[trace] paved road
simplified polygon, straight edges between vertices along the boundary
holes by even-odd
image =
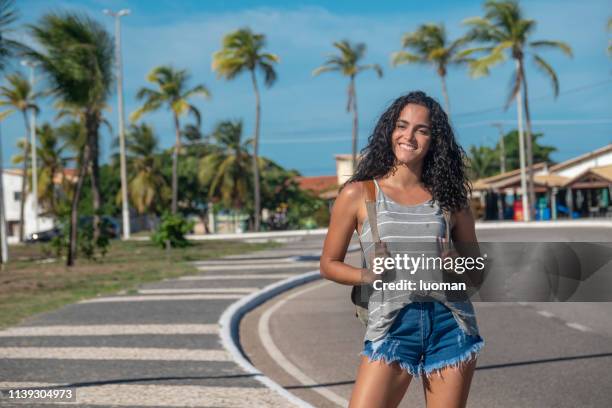
[[[468,406],[477,407],[602,407],[612,405],[612,391],[609,368],[612,364],[612,303],[476,303],[476,307],[480,328],[486,343],[480,358]],[[333,407],[345,405],[350,395],[362,345],[363,329],[352,315],[353,310],[348,297],[349,288],[326,281],[318,281],[288,292],[250,313],[241,325],[241,342],[249,357],[258,368],[297,395],[318,407]],[[585,228],[548,230],[533,229],[517,231],[478,231],[480,241],[506,240],[511,241],[610,241],[610,230]],[[421,385],[416,382],[411,385],[402,407],[424,406]],[[357,262],[359,257],[353,255],[348,261]]]
[[[58,310],[34,316],[19,325],[0,332],[0,388],[63,385],[77,388],[78,406],[181,407],[241,407],[248,405],[255,407],[286,407],[288,402],[237,366],[222,347],[218,334],[218,318],[231,303],[269,284],[284,278],[318,268],[318,260],[296,262],[288,256],[309,254],[320,249],[320,239],[308,239],[288,243],[282,248],[227,258],[217,261],[196,262],[199,275],[161,281],[140,286],[138,293],[101,297],[63,307]],[[7,399],[0,399],[0,406],[10,406]]]

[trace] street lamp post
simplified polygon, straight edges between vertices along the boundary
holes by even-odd
[[[523,112],[521,87],[519,87],[515,96],[517,104],[518,136],[519,134],[519,152],[520,174],[520,178],[522,202],[522,212],[524,221],[531,221],[531,210],[528,196],[525,161],[525,136],[523,130]],[[519,63],[517,60],[517,66]]]
[[[37,163],[36,134],[36,113],[35,109],[31,109],[30,126],[30,136],[32,168],[32,183],[33,205],[33,213],[35,229],[34,232],[39,232],[38,202],[38,186]],[[30,68],[30,84],[32,93],[34,92],[35,82],[35,67],[40,63],[29,60],[23,60],[21,64]],[[25,173],[22,177],[26,177]],[[25,200],[25,197],[21,198]],[[23,228],[26,226],[20,226]]]
[[[130,14],[130,9],[123,9],[117,12],[106,9],[103,12],[115,19],[115,47],[117,78],[118,115],[120,150],[120,163],[121,183],[122,205],[123,235],[123,239],[130,239],[130,223],[128,197],[127,174],[125,150],[124,100],[123,93],[122,59],[121,46],[121,34],[120,17]]]
[[[505,149],[504,138],[503,125],[500,123],[494,123],[491,125],[497,128],[499,132],[500,154],[500,172],[505,174],[506,170],[506,166]]]
[[[3,177],[4,172],[3,165],[2,138],[1,131],[0,132],[0,255],[1,259],[0,261],[2,265],[6,264],[8,261],[8,241],[6,223],[6,212],[4,196]]]

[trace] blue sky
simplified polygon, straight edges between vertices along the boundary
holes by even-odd
[[[369,46],[365,63],[380,63],[385,71],[381,80],[371,71],[357,77],[357,91],[360,114],[360,148],[364,144],[377,118],[394,98],[409,90],[421,89],[442,101],[440,80],[428,66],[401,66],[393,69],[388,62],[390,53],[399,49],[401,36],[425,22],[444,22],[452,39],[464,32],[463,18],[482,15],[481,1],[440,1],[420,2],[398,1],[373,2],[367,1],[179,1],[97,0],[65,1],[19,0],[21,22],[33,23],[49,10],[77,10],[87,12],[113,30],[113,19],[102,14],[102,9],[131,8],[132,14],[122,19],[126,112],[131,113],[139,105],[134,96],[139,88],[146,85],[145,76],[155,66],[166,64],[188,69],[192,75],[192,84],[203,83],[211,90],[212,100],[194,100],[203,115],[203,130],[208,133],[219,120],[244,119],[244,137],[252,135],[254,116],[254,98],[249,78],[245,76],[230,82],[218,79],[211,69],[211,54],[219,48],[223,35],[244,25],[267,35],[269,51],[279,55],[278,80],[274,87],[262,91],[261,153],[289,168],[294,168],[306,175],[335,174],[334,154],[351,152],[351,116],[345,111],[347,80],[334,72],[313,78],[311,73],[333,49],[332,42],[343,39],[364,42]],[[571,1],[534,0],[521,2],[527,15],[539,22],[533,38],[561,40],[570,44],[574,52],[573,60],[555,51],[541,53],[556,69],[561,85],[561,96],[555,100],[548,80],[530,62],[527,67],[534,130],[545,134],[544,142],[558,147],[553,157],[558,162],[612,142],[612,59],[605,52],[610,37],[604,28],[612,10],[608,0]],[[498,132],[490,123],[502,121],[508,130],[515,127],[516,112],[513,105],[507,112],[502,109],[508,90],[512,64],[507,62],[493,70],[489,77],[471,80],[465,68],[452,68],[447,76],[453,122],[460,143],[466,148],[472,144],[494,145]],[[15,143],[24,133],[22,119],[16,115],[2,124],[5,167],[10,167],[9,158],[16,153]],[[169,112],[161,111],[143,118],[153,125],[163,147],[171,146],[175,137]],[[101,149],[105,159],[112,151],[110,134],[103,129]],[[108,118],[116,128],[116,98],[113,94]],[[44,104],[40,120],[53,120],[51,105]]]

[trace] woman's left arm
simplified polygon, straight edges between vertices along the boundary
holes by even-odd
[[[460,256],[465,257],[469,257],[475,259],[481,256],[479,247],[475,231],[475,222],[470,208],[467,207],[452,214],[451,223],[452,227],[451,234],[453,241],[453,246]],[[476,285],[482,283],[483,275],[482,271],[473,269],[467,273],[472,283]]]
[[[451,226],[452,224],[451,235],[454,243],[473,243],[477,245],[477,239],[475,231],[475,222],[470,208],[467,207],[459,211],[453,212],[451,218]]]

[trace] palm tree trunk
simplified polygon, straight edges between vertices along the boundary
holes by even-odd
[[[522,93],[520,85],[517,90],[516,98],[517,106],[518,134],[519,132],[519,152],[520,170],[521,190],[523,210],[523,218],[526,222],[530,220],[530,205],[527,192],[525,166],[525,138],[523,130]],[[517,66],[517,80],[522,80],[520,72],[520,67],[518,59],[516,62]]]
[[[251,70],[251,75],[256,101],[255,133],[253,147],[253,159],[252,163],[254,180],[254,231],[260,231],[260,213],[261,211],[260,182],[258,160],[258,150],[260,131],[260,113],[261,115],[260,97],[256,79],[254,70]]]
[[[92,195],[93,217],[93,240],[96,244],[101,234],[101,220],[100,216],[101,202],[101,194],[99,168],[99,118],[97,113],[93,112],[87,114],[86,119],[86,127],[90,146],[89,150],[89,154]]]
[[[174,117],[175,132],[176,136],[175,145],[172,158],[172,199],[171,210],[173,215],[177,213],[178,189],[178,157],[180,149],[181,144],[180,133],[180,124],[178,116],[175,112]]]
[[[530,219],[534,219],[533,215],[533,207],[536,203],[534,185],[533,156],[533,137],[528,99],[528,89],[524,67],[523,61],[520,60],[521,75],[523,88],[523,101],[525,113],[526,133],[526,144],[527,166],[528,175],[527,186],[529,197],[529,202],[531,203],[530,212]]]
[[[445,76],[446,75],[440,75],[442,84],[442,90],[445,101],[446,111],[448,117],[450,118],[450,104],[446,81]]]
[[[351,109],[353,110],[353,118],[352,141],[352,164],[353,174],[356,170],[357,166],[357,159],[358,137],[358,115],[357,102],[355,82],[355,76],[352,74],[350,82],[350,88],[352,105]]]
[[[90,144],[88,140],[83,147],[80,160],[79,159],[80,165],[78,177],[72,199],[71,206],[68,252],[67,255],[66,266],[70,267],[74,265],[77,253],[78,214],[78,207],[82,189],[89,165],[90,153]]]
[[[27,193],[27,173],[29,157],[29,150],[30,150],[27,136],[26,136],[25,141],[23,155],[23,172],[21,188],[20,213],[20,233],[19,238],[20,242],[25,242],[25,204]],[[28,135],[30,134],[30,127],[28,121],[27,114],[27,110],[22,110],[26,131],[26,135]]]

